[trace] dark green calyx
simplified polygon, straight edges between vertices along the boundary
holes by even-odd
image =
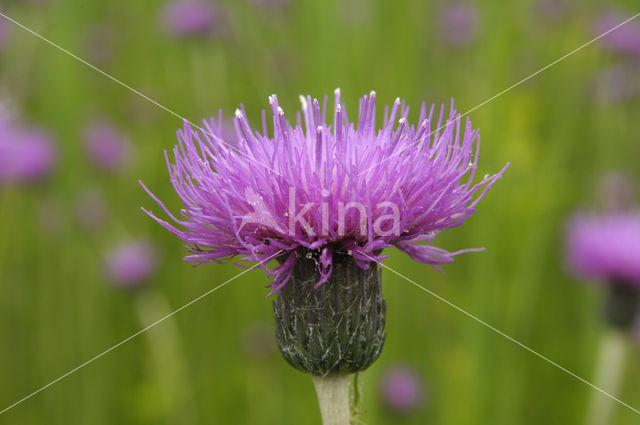
[[[352,257],[344,254],[335,254],[333,260],[333,270],[329,279],[316,289],[314,285],[321,279],[314,259],[303,257],[295,264],[291,278],[278,293],[274,306],[276,339],[281,352],[289,364],[302,371],[321,376],[362,371],[371,365],[379,356],[385,341],[386,334],[384,329],[386,308],[381,289],[381,275],[379,266],[372,262],[366,271],[358,267]]]
[[[639,289],[634,286],[625,282],[612,282],[609,286],[609,292],[605,304],[604,313],[606,318],[613,327],[623,330],[627,330],[631,328],[638,309],[638,304],[640,297]]]

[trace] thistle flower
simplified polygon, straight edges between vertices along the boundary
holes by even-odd
[[[440,34],[446,44],[453,47],[460,47],[467,46],[475,40],[478,34],[478,13],[476,8],[470,4],[460,3],[445,7],[440,13],[439,20]]]
[[[425,394],[423,382],[418,373],[408,366],[401,365],[397,365],[386,370],[382,378],[380,388],[380,393],[382,401],[388,408],[397,413],[403,415],[411,413],[424,405],[425,401]]]
[[[636,21],[631,21],[609,33],[601,39],[602,46],[607,50],[618,53],[634,55],[640,53],[640,24]],[[595,22],[593,26],[593,32],[594,36],[599,36],[615,27],[631,17],[619,11],[612,10],[601,14]]]
[[[23,127],[0,121],[0,182],[32,183],[45,179],[52,171],[56,161],[56,150],[51,137],[44,129],[33,127]]]
[[[156,264],[156,254],[151,244],[143,240],[134,240],[120,244],[107,254],[106,259],[106,268],[110,281],[117,285],[130,288],[138,286],[154,272]]]
[[[200,0],[177,0],[169,3],[164,7],[162,18],[166,32],[176,38],[185,38],[210,34],[215,31],[215,27],[222,24],[222,18],[221,11],[217,5],[213,3]]]
[[[613,282],[624,282],[640,287],[640,213],[632,212],[628,213],[616,213],[604,215],[594,215],[580,214],[573,217],[568,226],[568,261],[574,272],[579,276],[585,278],[598,279]]]
[[[124,167],[129,159],[131,148],[129,142],[113,124],[103,119],[92,122],[88,125],[84,132],[84,136],[87,152],[92,161],[99,167],[107,171],[116,171]]]
[[[609,297],[605,305],[605,316],[613,326],[627,329],[631,324],[638,308],[637,303],[640,296],[640,214],[636,212],[622,212],[598,216],[582,214],[574,216],[569,223],[567,235],[567,254],[568,262],[574,273],[580,277],[600,280],[609,284]]]
[[[270,135],[264,113],[261,133],[251,129],[243,107],[235,113],[236,142],[221,139],[222,119],[204,121],[205,132],[193,129],[187,122],[178,133],[179,145],[173,149],[174,165],[166,157],[172,182],[183,203],[181,218],[176,217],[147,189],[174,223],[170,223],[145,210],[150,216],[189,245],[191,252],[185,259],[196,263],[219,262],[241,255],[243,260],[260,262],[272,278],[271,293],[279,293],[274,304],[277,343],[286,360],[295,367],[316,376],[341,375],[366,369],[378,357],[384,342],[385,305],[381,289],[379,262],[384,259],[383,250],[395,246],[417,260],[437,267],[453,261],[453,257],[468,250],[449,252],[432,244],[441,230],[459,226],[474,213],[477,204],[505,170],[473,183],[477,165],[478,133],[467,119],[463,125],[452,104],[450,109],[421,106],[417,125],[408,124],[409,108],[398,99],[386,111],[381,129],[376,126],[375,92],[360,99],[357,124],[351,123],[337,89],[331,115],[327,116],[327,98],[322,104],[316,99],[301,96],[302,110],[296,125],[289,124],[275,94],[269,98],[274,128]],[[263,263],[275,256],[280,264],[270,270]]]
[[[275,279],[270,286],[275,291],[285,286],[297,260],[304,258],[315,262],[319,278],[315,286],[321,286],[330,277],[335,253],[351,257],[360,268],[368,269],[370,262],[384,259],[381,250],[395,246],[416,260],[436,266],[453,262],[453,257],[468,250],[449,252],[432,244],[439,231],[460,225],[475,212],[475,206],[502,174],[487,175],[473,185],[477,165],[478,131],[473,129],[469,120],[463,125],[452,105],[446,116],[444,106],[440,108],[440,117],[435,121],[435,108],[422,105],[417,127],[408,123],[409,108],[398,98],[387,112],[382,129],[376,130],[375,92],[361,99],[357,126],[350,123],[337,90],[332,125],[326,121],[326,103],[321,107],[318,99],[302,98],[305,127],[288,123],[275,95],[270,97],[275,129],[272,137],[265,133],[267,124],[263,122],[264,135],[252,130],[242,109],[236,111],[235,119],[237,142],[221,140],[221,124],[212,119],[204,122],[205,132],[196,131],[186,122],[178,133],[179,145],[173,149],[175,164],[168,164],[171,179],[185,206],[182,219],[175,218],[153,194],[149,193],[177,225],[171,224],[144,210],[159,223],[190,245],[191,254],[184,259],[195,263],[220,262],[241,255],[248,261],[263,261],[280,253],[282,265],[266,272]]]

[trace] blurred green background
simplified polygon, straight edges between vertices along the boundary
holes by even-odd
[[[24,121],[48,128],[58,144],[58,164],[52,176],[40,184],[0,186],[0,410],[240,272],[233,264],[193,266],[180,260],[186,252],[181,243],[140,211],[140,205],[159,210],[136,182],[139,178],[174,210],[180,206],[169,182],[162,151],[173,147],[180,120],[11,23],[3,22],[8,36],[0,55],[0,95]],[[218,2],[225,16],[221,35],[183,39],[170,38],[162,28],[163,2],[149,0],[97,2],[74,0],[2,1],[1,11],[195,123],[223,108],[226,118],[243,102],[252,121],[257,121],[269,95],[276,92],[286,112],[298,109],[298,94],[325,95],[339,87],[353,116],[358,97],[375,89],[380,103],[391,103],[399,95],[417,110],[420,102],[443,103],[453,98],[462,113],[591,39],[595,19],[612,5],[631,15],[638,12],[636,0],[550,2],[489,0],[476,3],[476,36],[461,45],[450,45],[439,18],[449,2],[332,0],[263,7],[244,0]],[[602,288],[580,284],[568,274],[563,262],[563,228],[566,217],[578,207],[596,205],[599,175],[612,170],[624,170],[640,178],[640,98],[624,87],[622,98],[608,96],[611,84],[626,84],[601,77],[613,67],[638,67],[637,60],[611,53],[597,42],[470,114],[475,128],[481,128],[480,174],[495,172],[510,160],[511,167],[464,226],[439,235],[437,245],[452,250],[484,245],[487,251],[460,256],[441,273],[394,250],[387,264],[584,378],[593,379],[599,338],[604,329],[601,314]],[[272,300],[266,298],[264,271],[252,271],[0,416],[2,424],[320,424],[311,378],[289,367],[272,346]],[[388,339],[381,357],[365,374],[364,424],[583,424],[592,389],[385,270],[382,283],[388,306]],[[116,245],[131,238],[148,238],[158,253],[158,267],[144,288],[128,291],[110,284],[104,272],[105,254]],[[131,164],[119,173],[104,173],[87,158],[82,129],[94,117],[105,117],[117,125],[133,146]],[[425,381],[427,403],[409,415],[397,416],[381,404],[378,387],[381,375],[388,365],[410,364]],[[77,197],[89,188],[103,194],[108,212],[107,224],[91,231],[77,223]],[[640,407],[640,353],[633,347],[619,396],[627,403]],[[622,406],[615,407],[615,424],[638,424],[638,416]]]

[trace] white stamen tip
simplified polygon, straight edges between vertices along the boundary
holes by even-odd
[[[341,109],[341,105],[339,104],[337,105],[336,106],[336,112],[340,113],[342,108]]]
[[[335,96],[336,95],[340,95],[341,91],[340,92],[340,88],[336,88],[334,91]]]
[[[300,100],[303,110],[306,110],[308,106],[306,98],[300,94],[299,99]]]
[[[282,108],[280,106],[279,108],[278,106],[277,111],[278,114],[283,116],[284,114],[284,112]]]
[[[373,89],[370,93],[371,98],[372,97],[375,97],[376,93]]]
[[[275,100],[274,95],[270,95],[268,98],[269,103],[272,104],[273,104]]]
[[[397,97],[394,102],[396,104],[400,104],[401,102],[401,101],[399,97]]]
[[[398,122],[400,123],[398,124],[405,124],[406,122],[407,121],[405,117],[401,117],[403,118],[400,118]]]
[[[242,118],[243,116],[242,111],[240,109],[236,109],[235,114],[236,118]]]
[[[321,126],[317,126],[317,132],[320,133],[323,131],[323,126],[319,125]]]

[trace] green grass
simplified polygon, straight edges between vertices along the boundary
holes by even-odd
[[[0,58],[0,86],[3,98],[10,98],[28,120],[47,126],[57,138],[61,161],[53,179],[40,187],[0,189],[0,410],[144,327],[139,312],[148,296],[156,297],[147,314],[159,318],[240,272],[232,265],[208,265],[195,268],[179,259],[185,254],[180,242],[138,210],[141,205],[157,209],[136,182],[141,179],[174,209],[180,205],[169,183],[161,151],[172,147],[180,120],[10,23],[11,40]],[[296,2],[285,15],[258,13],[242,1],[226,1],[232,34],[223,40],[180,42],[167,39],[157,25],[161,2],[49,1],[39,6],[12,3],[1,10],[83,58],[87,55],[86,34],[98,22],[115,28],[115,57],[101,68],[195,123],[222,108],[228,118],[241,102],[255,121],[271,93],[277,93],[286,112],[298,108],[298,93],[321,96],[339,86],[353,114],[358,97],[374,88],[384,104],[401,95],[416,109],[421,101],[446,102],[453,96],[460,111],[466,111],[589,40],[592,20],[609,2],[573,1],[566,20],[550,24],[534,13],[529,2],[484,1],[478,4],[482,23],[479,39],[469,47],[451,50],[439,40],[434,23],[437,3],[354,1]],[[596,43],[470,114],[475,127],[481,128],[482,148],[479,174],[497,171],[508,160],[512,165],[465,226],[442,233],[436,243],[447,249],[486,246],[486,252],[461,256],[441,274],[395,250],[386,264],[581,376],[591,380],[601,331],[601,290],[581,285],[567,274],[563,262],[563,224],[576,207],[596,205],[598,176],[609,170],[627,170],[640,178],[639,100],[605,105],[595,102],[590,87],[598,71],[623,59],[606,53]],[[0,416],[2,424],[320,424],[311,379],[287,366],[277,352],[265,359],[253,359],[243,350],[243,335],[253,323],[272,323],[271,299],[266,299],[264,272],[253,270],[168,320]],[[591,392],[589,387],[386,270],[382,277],[388,306],[388,341],[380,359],[365,373],[364,422],[368,424],[582,424]],[[103,253],[116,242],[130,237],[150,237],[161,252],[161,264],[145,293],[124,292],[105,283],[102,267]],[[116,177],[99,172],[85,158],[80,132],[87,120],[100,113],[119,124],[136,146],[135,165]],[[411,364],[426,378],[428,406],[405,418],[397,418],[380,405],[376,386],[383,369],[398,362]],[[73,214],[76,195],[86,187],[98,187],[108,200],[110,219],[107,228],[92,234],[79,227]],[[633,347],[620,399],[640,407],[638,349]],[[40,224],[43,205],[58,205],[61,215],[58,231],[45,231]],[[639,423],[636,414],[623,407],[616,407],[616,425]],[[615,2],[635,14],[637,6],[630,0]]]

